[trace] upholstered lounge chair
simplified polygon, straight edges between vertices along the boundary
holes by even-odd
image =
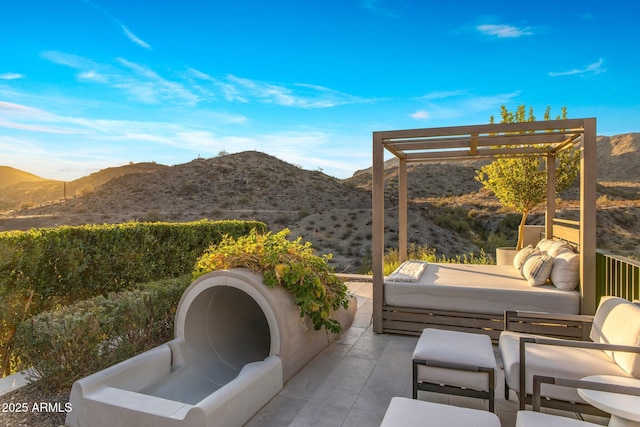
[[[535,336],[506,330],[500,334],[499,349],[504,364],[505,384],[505,399],[509,399],[509,390],[515,390],[518,396],[521,409],[525,409],[525,404],[530,403],[533,390],[533,375],[579,379],[593,375],[612,375],[621,377],[640,378],[640,305],[615,297],[603,297],[593,320],[589,341],[576,341]],[[543,406],[567,410],[602,415],[601,411],[589,405],[573,390],[551,385],[545,388]]]
[[[399,397],[393,397],[382,421],[381,427],[427,426],[434,427],[465,427],[469,426],[480,427],[500,427],[500,422],[497,416],[493,413],[481,410],[466,408]],[[565,387],[595,390],[626,394],[630,396],[640,396],[640,388],[634,387],[628,387],[570,379],[534,376],[533,383],[533,411],[518,411],[516,421],[516,427],[596,427],[600,425],[572,418],[538,412],[540,408],[542,384]]]

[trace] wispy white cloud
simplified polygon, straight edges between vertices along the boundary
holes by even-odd
[[[128,27],[121,22],[109,12],[89,0],[83,0],[83,2],[95,10],[106,16],[115,24],[120,27],[125,36],[134,43],[146,49],[151,49],[151,46],[133,33]]]
[[[410,115],[410,117],[411,117],[418,120],[424,120],[429,119],[431,115],[427,111],[423,110],[419,110]]]
[[[420,120],[447,119],[453,119],[480,113],[485,113],[492,114],[499,110],[500,106],[508,104],[520,95],[520,91],[501,94],[482,96],[477,95],[465,90],[460,91],[438,92],[434,92],[430,98],[429,95],[422,98],[423,103],[420,109],[410,115],[413,119]]]
[[[499,38],[515,38],[532,35],[534,34],[531,27],[518,27],[510,25],[502,24],[482,24],[475,27],[480,32],[486,35],[495,36]]]
[[[148,67],[129,61],[123,58],[118,58],[117,62],[127,69],[134,73],[134,78],[130,79],[131,75],[117,82],[118,86],[124,88],[129,92],[150,103],[157,103],[164,99],[171,100],[179,100],[195,106],[199,101],[199,97],[182,83],[166,79]]]
[[[151,47],[149,44],[142,40],[130,31],[128,27],[122,24],[120,24],[121,27],[125,35],[132,41],[136,44],[146,49],[151,49]]]
[[[23,78],[26,77],[22,74],[10,72],[8,72],[0,74],[0,80],[14,80]]]
[[[328,108],[348,104],[367,102],[365,99],[329,88],[317,85],[305,83],[294,83],[290,84],[272,83],[259,80],[245,78],[229,74],[222,77],[214,77],[199,70],[189,68],[186,74],[188,78],[208,84],[215,90],[220,92],[221,97],[228,101],[246,103],[254,101],[290,107],[309,108]]]
[[[365,168],[366,156],[359,153],[359,157],[351,162],[345,160],[341,152],[331,152],[329,147],[336,141],[336,136],[325,129],[308,128],[269,132],[244,127],[240,130],[236,125],[227,131],[225,125],[243,124],[247,119],[243,116],[212,112],[197,112],[186,122],[172,118],[166,121],[161,117],[155,120],[115,120],[55,114],[46,110],[16,103],[0,102],[0,144],[0,150],[3,154],[3,161],[45,177],[61,179],[76,179],[81,172],[90,173],[102,168],[134,161],[158,161],[165,164],[174,164],[188,161],[198,156],[211,157],[223,150],[230,152],[253,150],[265,152],[308,169],[320,168],[335,176],[347,176],[353,172],[354,164]],[[43,132],[49,133],[45,138],[38,137]]]
[[[87,58],[81,56],[59,51],[46,51],[41,53],[42,57],[54,63],[61,65],[67,66],[73,68],[90,70],[100,65]]]
[[[267,103],[282,106],[312,109],[317,108],[327,108],[368,101],[359,97],[318,85],[303,83],[278,84],[230,75],[215,77],[201,71],[191,68],[181,73],[175,73],[179,78],[174,80],[166,78],[147,66],[130,61],[124,58],[116,58],[113,64],[99,64],[87,58],[56,51],[42,53],[43,57],[57,64],[64,65],[77,70],[77,78],[82,81],[100,84],[124,91],[131,97],[140,102],[149,104],[172,103],[194,106],[204,101],[209,102],[221,99],[231,102],[247,103],[252,102]]]
[[[431,92],[425,95],[418,97],[417,100],[428,101],[432,100],[449,98],[462,96],[467,94],[470,92],[467,90],[454,90],[452,91],[437,91]]]
[[[383,16],[389,18],[400,18],[401,14],[396,10],[390,8],[386,5],[390,2],[387,0],[360,0],[360,7],[373,13],[377,15]]]
[[[64,134],[68,135],[82,133],[80,130],[62,122],[59,117],[40,109],[14,103],[0,101],[0,128],[37,132],[41,133]]]
[[[310,108],[327,108],[354,103],[365,102],[365,100],[355,96],[316,85],[300,83],[295,83],[289,86],[238,77],[233,75],[227,75],[220,85],[227,99],[242,102],[247,102],[251,99],[256,99],[261,102],[293,107]]]
[[[582,68],[578,68],[566,71],[560,72],[549,72],[549,76],[554,77],[572,75],[582,75],[580,76],[589,75],[597,75],[608,71],[603,67],[604,61],[602,58],[597,61]]]
[[[70,129],[60,128],[50,126],[34,125],[10,121],[0,119],[0,128],[4,128],[11,129],[27,131],[45,133],[60,134],[64,134],[68,135],[80,133],[78,131]]]
[[[123,58],[116,58],[115,64],[101,64],[80,56],[57,51],[43,52],[43,57],[55,63],[78,70],[77,78],[83,81],[101,84],[124,91],[131,97],[140,102],[150,104],[157,104],[165,102],[171,102],[189,105],[195,105],[201,100],[197,94],[182,83],[164,78],[148,67],[127,60]]]

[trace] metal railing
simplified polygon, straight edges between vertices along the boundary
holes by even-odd
[[[608,253],[601,250],[596,250],[596,284],[597,302],[603,296],[617,296],[627,299],[631,301],[640,299],[640,262],[632,259]]]

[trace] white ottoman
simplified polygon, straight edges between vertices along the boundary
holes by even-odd
[[[489,411],[494,412],[495,408],[496,362],[490,337],[488,335],[428,328],[423,330],[413,354],[413,398],[416,399],[418,390],[435,392],[487,399],[489,403]]]
[[[496,414],[484,411],[410,399],[401,397],[393,397],[381,423],[381,427],[431,426],[434,427],[500,427],[500,421]]]

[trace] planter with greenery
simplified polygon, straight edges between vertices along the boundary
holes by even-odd
[[[299,307],[301,317],[309,316],[316,330],[323,328],[332,333],[340,333],[342,328],[339,321],[332,316],[335,311],[341,308],[347,309],[350,301],[347,288],[342,279],[337,277],[334,270],[327,262],[331,259],[331,255],[318,256],[314,254],[310,242],[302,242],[300,237],[292,241],[286,240],[289,230],[285,229],[277,233],[260,233],[254,230],[248,235],[235,238],[227,236],[219,243],[208,248],[197,262],[193,274],[193,280],[211,271],[245,267],[257,273],[263,273],[263,283],[271,288],[278,285],[283,287],[293,295],[295,304]]]

